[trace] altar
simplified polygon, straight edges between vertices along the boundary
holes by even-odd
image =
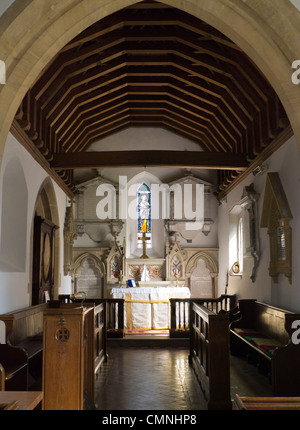
[[[152,287],[127,288],[112,288],[111,293],[112,298],[125,299],[124,308],[124,328],[130,330],[147,330],[170,329],[170,298],[190,298],[190,292],[189,288],[185,287],[159,286]]]

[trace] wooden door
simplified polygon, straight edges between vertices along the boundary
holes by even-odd
[[[48,300],[53,300],[54,290],[55,248],[55,231],[58,227],[50,221],[39,216],[35,216],[34,225],[33,254],[32,283],[32,305],[35,305],[46,302]]]

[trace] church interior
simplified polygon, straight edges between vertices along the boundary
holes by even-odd
[[[300,266],[297,259],[300,254],[300,90],[297,69],[300,65],[300,1],[263,0],[256,2],[233,0],[189,1],[119,0],[109,3],[104,0],[3,0],[0,7],[0,408],[5,409],[189,409],[300,409]],[[159,398],[159,381],[168,387],[166,404]],[[148,373],[151,382],[145,396],[144,376]]]

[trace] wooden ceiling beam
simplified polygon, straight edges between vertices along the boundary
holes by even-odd
[[[223,119],[227,119],[230,125],[239,133],[246,128],[246,124],[241,127],[241,120],[237,121],[234,117],[230,117],[230,111],[226,105],[220,97],[213,101],[210,96],[201,91],[197,92],[197,88],[193,88],[191,91],[187,91],[188,86],[182,87],[179,85],[184,77],[177,79],[177,75],[172,75],[171,78],[162,75],[159,83],[154,79],[146,76],[142,77],[139,77],[128,75],[124,69],[124,73],[121,75],[116,71],[108,77],[103,78],[93,82],[94,88],[91,83],[89,86],[82,86],[82,92],[78,93],[78,88],[71,90],[69,96],[71,97],[64,101],[62,109],[61,106],[63,100],[58,97],[56,102],[57,106],[57,111],[55,111],[50,107],[48,108],[54,111],[47,121],[50,125],[54,125],[59,118],[77,98],[82,97],[85,93],[87,96],[94,89],[98,89],[105,88],[107,84],[115,83],[118,87],[126,82],[140,89],[146,86],[150,88],[154,85],[156,87],[162,85],[166,85],[174,88],[178,91],[193,97],[195,99],[195,103],[208,106],[218,110]]]
[[[187,104],[172,99],[172,96],[156,97],[152,95],[152,99],[147,101],[143,95],[143,100],[137,100],[137,96],[126,93],[124,93],[122,97],[120,93],[117,99],[108,100],[104,103],[100,105],[96,105],[89,104],[89,109],[82,108],[78,115],[64,131],[64,134],[57,133],[57,138],[66,144],[68,140],[72,139],[80,133],[80,127],[94,119],[100,118],[104,119],[106,113],[109,115],[114,112],[116,108],[119,109],[127,105],[129,110],[134,110],[141,113],[141,109],[146,108],[150,114],[149,109],[156,112],[162,109],[171,111],[182,118],[193,119],[200,129],[205,128],[207,132],[223,142],[222,150],[231,150],[234,139],[223,129],[220,130],[220,124],[216,122],[215,116],[205,117],[199,114],[196,109]]]
[[[51,161],[53,154],[85,151],[91,144],[128,127],[161,127],[195,142],[208,153],[245,154],[245,162],[249,164],[264,150],[288,123],[287,116],[276,94],[265,78],[239,47],[216,29],[185,12],[158,2],[143,1],[108,16],[83,31],[60,51],[41,74],[24,98],[16,116],[16,120],[36,148],[47,161]],[[228,187],[240,174],[239,170],[220,165],[220,187]],[[71,175],[63,168],[58,168],[54,171],[69,185]],[[157,162],[154,156],[152,163]]]
[[[131,7],[126,10],[123,10],[109,16],[85,30],[72,41],[65,46],[62,51],[63,52],[79,47],[83,44],[88,43],[95,39],[102,38],[116,29],[127,27],[140,26],[151,26],[156,25],[165,26],[175,26],[183,28],[193,32],[198,36],[212,40],[220,44],[228,47],[239,52],[241,51],[240,47],[233,42],[217,30],[200,20],[182,11],[173,9],[168,6],[159,7],[160,10],[155,10],[162,4],[156,3],[152,3],[148,6],[142,2],[140,7],[134,9],[145,9],[138,12]]]
[[[186,129],[192,134],[198,133],[200,137],[200,142],[206,138],[209,143],[208,147],[215,151],[224,151],[229,148],[226,148],[225,150],[223,141],[217,140],[215,135],[211,133],[208,127],[199,126],[194,120],[193,122],[188,118],[184,118],[180,115],[179,115],[171,109],[161,109],[157,111],[144,112],[142,111],[138,112],[133,110],[129,110],[130,117],[133,123],[137,120],[138,121],[144,121],[148,120],[152,122],[155,117],[159,119],[163,122],[166,120],[172,121],[177,127],[181,127]]]
[[[128,100],[129,103],[135,102],[143,105],[154,101],[159,98],[163,102],[172,105],[178,109],[182,109],[184,115],[190,114],[197,117],[205,123],[212,123],[216,132],[221,134],[231,141],[239,138],[239,136],[232,128],[226,127],[225,123],[220,120],[220,115],[217,108],[213,107],[209,110],[203,108],[196,98],[192,98],[189,94],[184,94],[174,88],[170,88],[164,86],[155,90],[153,88],[137,87],[124,85],[118,87],[114,93],[110,87],[109,91],[102,94],[101,90],[97,91],[90,100],[80,96],[77,100],[78,107],[75,100],[69,108],[69,112],[64,113],[56,124],[56,136],[61,139],[65,135],[76,127],[76,122],[83,118],[88,118],[88,114],[98,110],[100,111],[114,107],[114,103],[119,103],[124,100]]]
[[[72,145],[81,139],[82,136],[85,136],[89,129],[94,128],[99,124],[103,124],[120,114],[127,112],[132,120],[146,118],[152,122],[152,117],[162,118],[162,120],[166,117],[171,118],[176,122],[180,123],[186,127],[199,133],[206,133],[212,147],[216,150],[231,151],[235,143],[234,141],[229,142],[224,134],[215,129],[212,128],[209,122],[203,124],[190,113],[188,115],[176,107],[163,102],[154,106],[152,102],[147,108],[140,105],[142,104],[135,105],[124,100],[117,105],[112,104],[110,109],[105,112],[96,108],[93,113],[76,121],[76,125],[69,132],[67,136],[62,140],[64,148],[68,149],[68,142],[71,142]]]
[[[135,83],[139,85],[160,85],[168,80],[172,80],[178,82],[177,86],[181,85],[192,88],[192,92],[198,91],[203,94],[202,100],[215,105],[219,105],[222,111],[229,111],[229,115],[233,117],[237,123],[245,129],[251,120],[236,102],[230,98],[230,94],[227,94],[223,88],[216,89],[213,85],[208,84],[202,80],[197,80],[173,67],[164,68],[153,68],[151,72],[144,73],[140,70],[135,72],[136,68],[124,65],[124,67],[120,66],[119,70],[113,69],[111,74],[107,76],[101,76],[100,72],[93,81],[91,77],[82,80],[78,79],[71,79],[52,100],[50,105],[46,106],[44,114],[50,123],[52,113],[56,119],[55,112],[57,110],[62,111],[61,106],[62,102],[65,110],[68,106],[74,95],[83,92],[87,94],[95,85],[95,89],[104,86],[108,83],[114,81],[117,85],[119,79],[125,77],[129,83]]]
[[[178,39],[178,29],[175,30],[156,28],[152,35],[147,31],[145,37],[142,30],[124,30],[121,32],[119,28],[111,33],[108,38],[102,38],[94,43],[88,45],[84,48],[61,53],[45,72],[44,74],[36,84],[34,89],[36,99],[40,98],[42,92],[49,87],[51,83],[55,81],[62,72],[66,76],[65,68],[76,64],[79,65],[86,59],[90,57],[94,58],[101,64],[109,60],[109,55],[106,51],[111,49],[122,52],[124,49],[120,44],[136,42],[140,45],[144,41],[154,42],[158,40],[163,40],[164,42],[160,47],[161,50],[167,40],[183,44],[189,47],[193,50],[198,49],[201,44],[198,38],[193,35],[191,31],[180,30],[180,39]],[[213,47],[209,46],[206,53],[212,58],[210,50],[216,50],[215,54],[218,55],[218,59],[223,61],[227,64],[229,60],[223,55],[219,48],[218,44],[213,44]],[[144,52],[148,52],[148,46],[142,48]],[[203,45],[200,52],[203,54]],[[179,50],[184,52],[181,46]],[[202,54],[197,56],[201,58]],[[118,55],[113,53],[110,55]],[[214,64],[216,68],[217,63]]]
[[[43,113],[46,117],[49,124],[55,123],[59,117],[71,104],[73,100],[83,95],[88,96],[93,91],[100,89],[106,91],[107,85],[115,84],[116,86],[121,85],[126,82],[127,75],[126,74],[126,70],[113,70],[111,73],[105,76],[95,77],[95,79],[90,81],[89,78],[86,82],[70,81],[70,87],[67,85],[55,96],[51,102],[47,107],[47,110]],[[62,93],[66,89],[66,94]]]
[[[243,156],[231,153],[227,153],[184,151],[107,151],[103,152],[80,152],[62,153],[54,154],[53,159],[50,165],[52,169],[71,169],[94,168],[125,167],[168,167],[189,168],[238,170],[242,171],[246,169],[247,164]]]
[[[80,122],[76,123],[76,127],[68,134],[66,138],[62,140],[63,146],[64,148],[68,148],[75,144],[87,135],[87,134],[91,129],[95,129],[113,121],[120,116],[122,116],[122,118],[125,113],[129,118],[130,114],[127,102],[123,102],[118,107],[117,105],[106,114],[98,111],[93,117],[88,117],[87,119]]]

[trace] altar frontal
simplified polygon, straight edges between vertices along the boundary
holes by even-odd
[[[190,290],[186,287],[158,287],[132,288],[112,288],[111,293],[112,297],[126,300],[125,301],[124,306],[124,328],[130,330],[157,330],[170,329],[170,298],[190,298]]]

